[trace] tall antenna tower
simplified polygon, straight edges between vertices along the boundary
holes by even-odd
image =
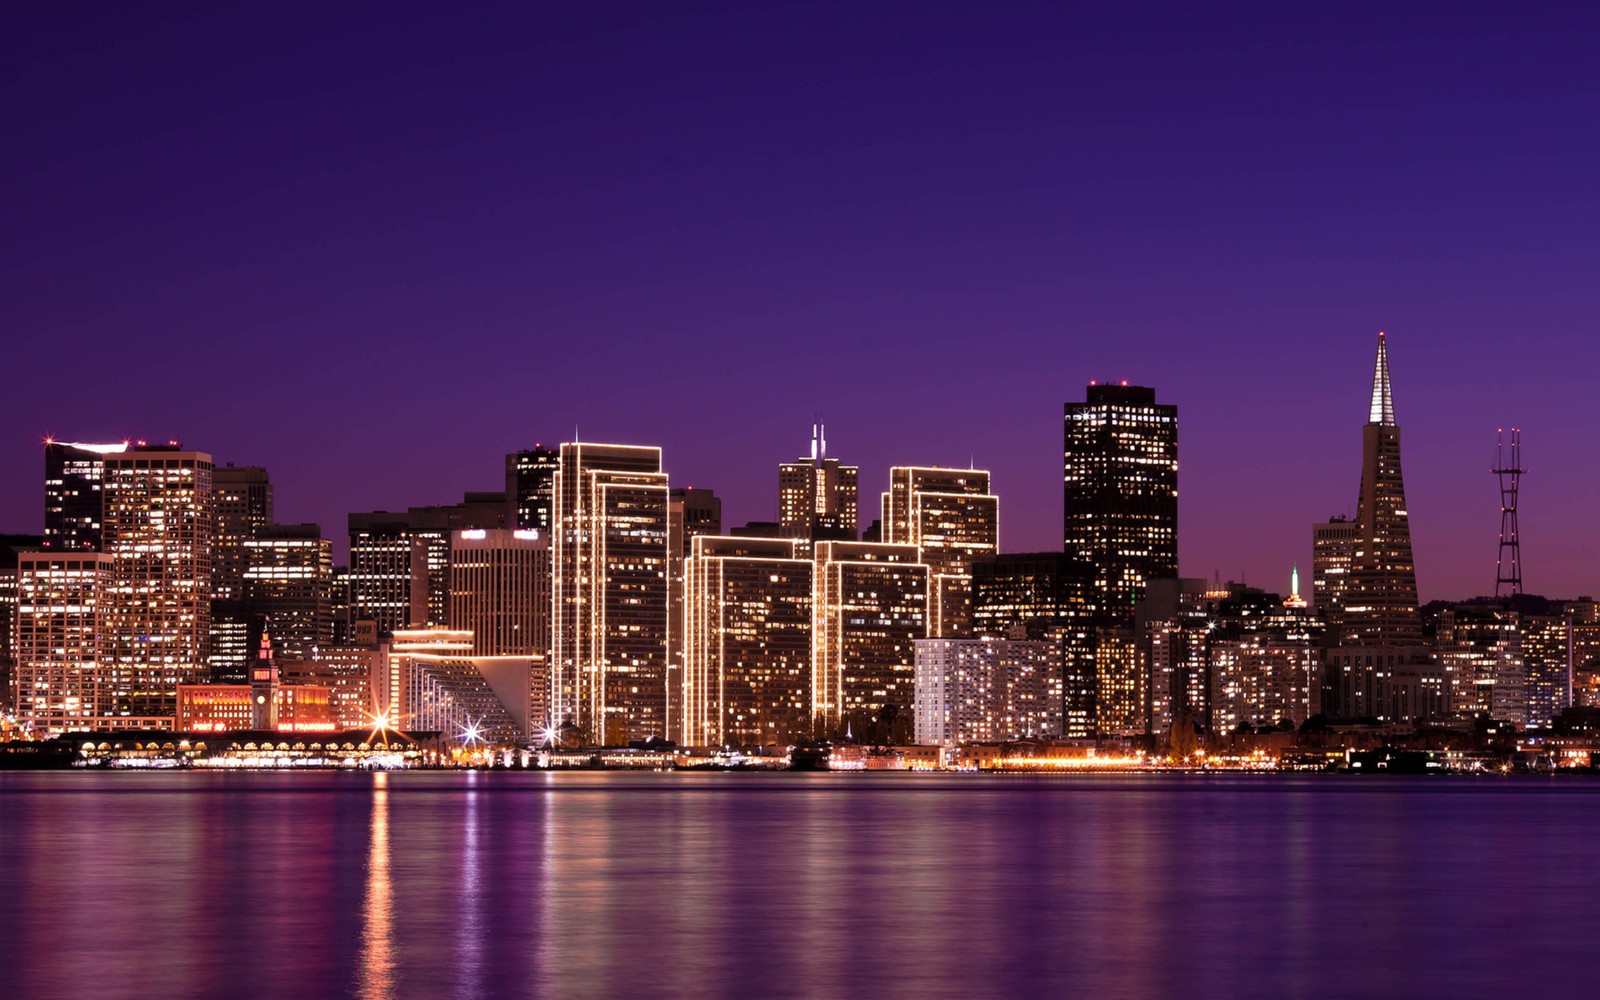
[[[1497,476],[1501,498],[1501,522],[1495,591],[1494,598],[1511,598],[1522,594],[1522,582],[1517,509],[1520,476],[1527,471],[1521,464],[1520,429],[1512,428],[1510,432],[1509,462],[1504,430],[1497,430],[1497,453],[1495,465],[1490,471]]]

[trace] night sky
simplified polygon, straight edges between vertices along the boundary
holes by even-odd
[[[456,501],[466,489],[500,489],[504,452],[573,438],[662,445],[673,484],[715,488],[729,524],[776,517],[776,465],[806,452],[813,413],[825,413],[831,454],[861,467],[865,523],[893,464],[958,464],[993,469],[1004,550],[1059,548],[1062,407],[1095,378],[1148,384],[1180,410],[1181,572],[1285,589],[1291,562],[1309,565],[1311,522],[1354,510],[1376,332],[1388,331],[1422,598],[1471,596],[1493,589],[1499,499],[1489,470],[1497,426],[1523,427],[1527,451],[1522,516],[1527,590],[1559,597],[1600,591],[1595,387],[1600,383],[1600,9],[1591,5],[1115,4],[460,5],[383,3],[221,5],[33,3],[0,11],[5,150],[0,177],[0,300],[5,331],[0,406],[0,532],[40,530],[42,440],[179,439],[224,461],[270,468],[281,521],[315,521],[341,540],[347,511]]]

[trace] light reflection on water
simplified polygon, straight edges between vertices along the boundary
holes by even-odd
[[[1594,832],[1600,820],[1600,784],[1588,779],[1344,779],[1333,777],[1009,777],[869,775],[466,773],[371,774],[0,774],[0,957],[9,996],[356,997],[962,995],[1076,994],[1357,996],[1587,993],[1591,929],[1600,919]]]

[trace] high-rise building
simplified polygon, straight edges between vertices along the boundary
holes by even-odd
[[[351,641],[352,633],[350,625],[350,573],[348,565],[337,565],[332,568],[330,592],[330,615],[332,623],[332,645],[342,645]]]
[[[1059,647],[1052,642],[985,638],[963,639],[932,638],[915,641],[915,683],[914,740],[919,744],[954,746],[963,743],[1061,735],[1054,727],[1060,716],[1051,709],[1051,678],[1060,674]]]
[[[694,538],[702,536],[721,536],[721,501],[712,490],[703,488],[671,488],[668,511],[668,599],[667,722],[668,732],[682,736],[685,707],[683,700],[686,656],[685,569]]]
[[[534,448],[508,454],[505,459],[506,485],[505,490],[511,516],[507,527],[524,530],[537,530],[546,535],[552,530],[554,476],[559,466],[559,452],[536,444]]]
[[[97,728],[101,715],[101,671],[106,655],[106,600],[111,584],[111,558],[99,553],[80,550],[21,553],[17,569],[17,607],[15,627],[16,677],[15,711],[20,722],[46,734]]]
[[[0,534],[0,713],[15,705],[15,626],[18,603],[18,568],[20,557],[25,553],[43,548],[43,537],[39,535]]]
[[[1324,670],[1324,711],[1334,718],[1376,718],[1387,723],[1410,722],[1445,713],[1449,700],[1448,683],[1430,648],[1423,643],[1400,457],[1400,431],[1395,418],[1386,336],[1379,334],[1367,424],[1363,429],[1363,463],[1356,518],[1351,522],[1332,521],[1314,528],[1314,567],[1318,605],[1330,624]],[[1348,567],[1342,587],[1336,569]]]
[[[536,657],[541,665],[547,662],[550,640],[550,555],[547,535],[536,529],[464,529],[451,533],[450,575],[450,618],[455,627],[473,633],[471,653],[474,657],[507,656]]]
[[[814,724],[824,734],[865,731],[868,721],[893,716],[910,735],[915,672],[915,640],[927,638],[929,571],[916,546],[859,542],[823,541],[815,543],[812,679],[811,701]]]
[[[668,539],[669,488],[659,448],[565,442],[555,483],[553,564],[552,689],[555,723],[575,723],[594,742],[612,745],[667,735]]]
[[[1138,645],[1131,671],[1117,673],[1116,681],[1127,684],[1101,693],[1104,706],[1127,707],[1115,715],[1102,711],[1101,736],[1169,735],[1175,721],[1186,720],[1199,725],[1202,731],[1211,731],[1209,648],[1212,603],[1226,592],[1211,589],[1203,578],[1161,578],[1148,581],[1144,598],[1136,606],[1136,631]]]
[[[243,602],[266,621],[277,653],[284,660],[309,660],[315,649],[333,642],[332,615],[332,544],[315,524],[269,525],[257,527],[251,537],[242,541]]]
[[[404,514],[374,512],[349,514],[349,622],[372,620],[383,635],[423,625],[428,621],[429,570],[426,549],[422,540],[415,537]]]
[[[1058,648],[1062,674],[1053,680],[1056,703],[1053,710],[1062,717],[1057,731],[1070,738],[1089,738],[1095,734],[1095,679],[1089,642],[1093,632],[1093,567],[1056,552],[1002,554],[973,564],[973,632],[978,637],[1007,638],[1020,627],[1028,640],[1049,641]]]
[[[266,469],[254,466],[237,467],[231,464],[214,468],[213,481],[216,532],[212,592],[215,600],[241,600],[244,595],[245,558],[244,543],[273,520],[273,490]]]
[[[1573,657],[1573,624],[1569,614],[1522,615],[1522,651],[1526,672],[1528,713],[1529,727],[1549,728],[1556,717],[1572,703]]]
[[[1100,733],[1128,732],[1143,726],[1146,687],[1141,681],[1134,613],[1149,580],[1177,577],[1177,408],[1171,404],[1157,404],[1154,388],[1124,385],[1089,385],[1084,403],[1066,403],[1064,441],[1064,553],[1095,568],[1094,637],[1091,644],[1096,678],[1096,730]]]
[[[1440,613],[1435,639],[1436,654],[1448,683],[1451,713],[1461,716],[1478,716],[1508,721],[1525,728],[1528,721],[1526,679],[1519,614],[1508,608],[1483,605],[1460,605]]]
[[[953,637],[970,634],[972,567],[975,561],[994,556],[998,550],[998,498],[990,492],[990,474],[984,470],[929,467],[895,467],[890,470],[890,488],[882,497],[882,521],[886,543],[917,545],[930,571],[930,636]]]
[[[107,455],[122,454],[128,450],[128,442],[105,444],[57,442],[47,438],[44,451],[45,473],[45,515],[43,548],[57,551],[100,551],[102,544],[102,524],[103,508],[102,487],[104,460]]]
[[[176,710],[177,686],[209,680],[210,601],[214,529],[211,455],[173,447],[139,447],[124,453],[106,455],[104,467],[104,550],[112,559],[112,589],[106,626],[110,642],[101,693],[102,710],[124,728],[170,727]]]
[[[814,540],[854,540],[858,538],[859,467],[842,465],[839,460],[827,458],[824,426],[817,422],[814,426],[810,457],[783,464],[779,466],[779,506],[781,531],[784,536]]]
[[[1379,334],[1368,424],[1363,429],[1363,463],[1355,533],[1351,550],[1348,588],[1344,598],[1340,643],[1355,646],[1415,646],[1421,644],[1422,635],[1400,454],[1400,430],[1395,419],[1385,335]]]
[[[693,746],[790,744],[810,736],[813,574],[807,541],[795,539],[765,539],[701,536],[693,539],[691,556],[686,563],[686,658],[682,741]]]

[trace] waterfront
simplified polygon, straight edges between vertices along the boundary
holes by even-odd
[[[0,956],[14,997],[319,997],[973,995],[1552,995],[1587,992],[1599,902],[1594,831],[1600,819],[1600,781],[1585,777],[1381,778],[1263,775],[1078,776],[409,772],[403,774],[0,773],[0,830],[7,852],[0,878]]]

